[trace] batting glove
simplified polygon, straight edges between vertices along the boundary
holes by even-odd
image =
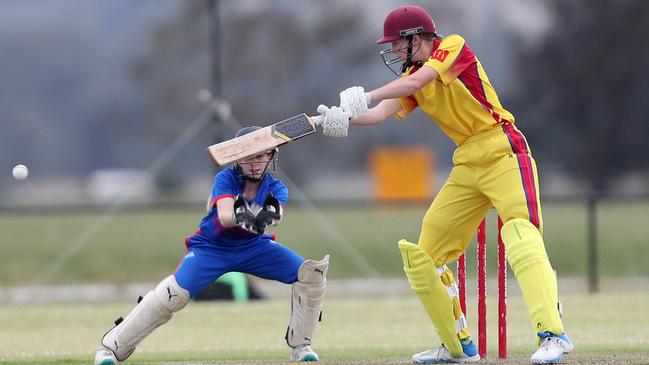
[[[349,115],[343,111],[343,109],[339,107],[335,107],[329,108],[324,105],[320,105],[317,110],[322,116],[322,120],[323,134],[327,136],[336,137],[346,137],[348,133],[349,123]]]
[[[255,215],[251,210],[248,203],[243,195],[238,195],[235,200],[233,208],[234,208],[233,219],[234,223],[238,225],[242,228],[250,232],[255,233],[259,233],[258,227],[256,223],[256,219]]]
[[[360,86],[355,86],[343,90],[340,94],[340,106],[343,110],[346,113],[353,119],[357,119],[368,110],[368,105],[371,101],[370,93],[365,93],[364,88]]]

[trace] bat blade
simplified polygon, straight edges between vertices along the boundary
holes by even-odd
[[[316,131],[316,122],[305,114],[300,114],[239,137],[234,138],[208,147],[208,152],[214,163],[219,167],[221,167],[264,152],[309,135]]]

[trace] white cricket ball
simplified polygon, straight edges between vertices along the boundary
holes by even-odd
[[[14,167],[12,172],[15,179],[18,180],[23,180],[27,177],[29,172],[27,167],[23,164],[19,164]]]
[[[197,98],[199,102],[204,103],[208,103],[211,101],[212,97],[212,96],[211,92],[207,89],[200,89],[197,93]]]

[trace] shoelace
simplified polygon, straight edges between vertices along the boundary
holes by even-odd
[[[553,335],[547,332],[539,332],[541,333],[537,333],[537,334],[542,340],[540,347],[544,349],[545,350],[547,350],[553,338]]]
[[[537,333],[537,334],[542,340],[540,347],[547,351],[550,345],[553,341],[555,342],[558,347],[564,348],[563,342],[561,338],[552,334],[547,332],[542,332],[544,333]]]
[[[446,346],[442,343],[439,348],[437,354],[437,359],[443,359],[442,354],[449,355],[450,355],[450,352]]]

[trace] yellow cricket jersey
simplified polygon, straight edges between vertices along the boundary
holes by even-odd
[[[441,39],[435,39],[432,53],[428,61],[423,64],[410,67],[401,77],[405,77],[415,72],[421,67],[432,67],[440,76],[423,87],[411,96],[397,98],[403,108],[394,115],[401,120],[418,106],[437,123],[444,132],[458,145],[471,136],[505,122],[514,123],[514,116],[500,105],[498,97],[482,66],[470,48],[461,36],[454,34]]]

